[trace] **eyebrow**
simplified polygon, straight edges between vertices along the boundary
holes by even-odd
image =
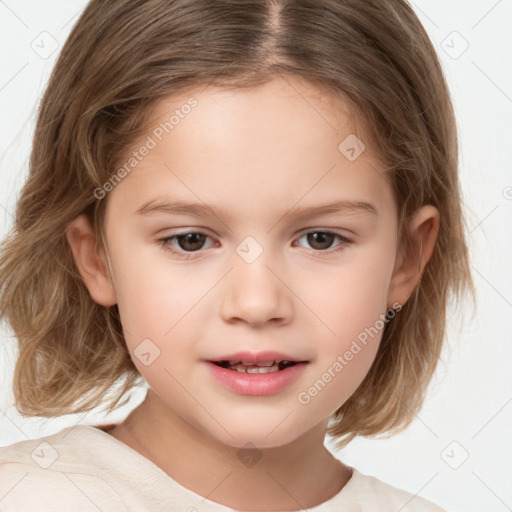
[[[193,203],[162,198],[156,198],[142,204],[135,212],[138,215],[144,216],[158,213],[162,213],[170,215],[187,214],[199,217],[213,214],[224,221],[232,219],[232,214],[227,210],[202,203]],[[379,216],[378,211],[375,206],[366,201],[355,201],[342,200],[322,205],[293,208],[284,213],[281,217],[282,218],[287,216],[298,220],[325,215],[340,213]]]

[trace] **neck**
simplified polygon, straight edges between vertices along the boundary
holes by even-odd
[[[350,478],[350,470],[331,455],[324,445],[326,421],[287,445],[261,449],[255,447],[251,449],[234,447],[221,443],[206,433],[199,430],[174,413],[149,389],[146,399],[120,424],[109,433],[137,451],[156,465],[182,486],[210,500],[235,509],[256,511],[297,510],[316,506],[326,501],[338,493]]]

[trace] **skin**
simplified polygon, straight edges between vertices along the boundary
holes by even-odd
[[[150,386],[145,401],[109,433],[150,460],[180,484],[211,500],[239,510],[295,510],[318,505],[338,493],[350,478],[350,470],[324,447],[327,418],[354,392],[367,373],[378,351],[380,332],[308,404],[299,403],[297,395],[311,387],[364,330],[374,325],[387,308],[405,303],[419,281],[423,269],[432,253],[439,224],[439,211],[427,204],[408,221],[412,242],[404,254],[398,254],[398,211],[390,184],[369,147],[352,162],[337,147],[352,132],[352,121],[342,103],[335,104],[303,80],[279,77],[262,86],[241,90],[210,88],[164,99],[155,111],[155,126],[193,95],[199,104],[106,196],[105,246],[96,251],[94,230],[82,214],[69,225],[67,234],[78,268],[93,299],[104,306],[118,304],[127,346],[134,362]],[[310,361],[302,375],[285,389],[268,396],[238,395],[212,379],[203,360],[240,351],[275,350]],[[142,204],[156,197],[204,203],[230,212],[226,220],[212,213],[202,215],[155,213],[144,216],[134,213]],[[347,211],[303,219],[293,218],[296,208],[326,204],[337,200],[368,201],[378,213]],[[158,238],[199,231],[207,235],[194,252],[183,238],[172,241],[176,254],[164,249]],[[159,357],[146,367],[133,352],[147,338],[161,351]],[[248,235],[254,238],[263,252],[249,264],[235,250]],[[250,441],[262,456],[256,464],[247,468],[236,455]],[[350,243],[336,237],[318,242],[304,235],[327,231],[347,237]],[[145,143],[148,132],[126,154]]]

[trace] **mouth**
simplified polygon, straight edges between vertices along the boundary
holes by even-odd
[[[304,360],[294,360],[291,356],[268,351],[256,354],[248,352],[226,355],[215,360],[205,360],[211,376],[217,382],[231,391],[241,395],[247,395],[260,396],[271,395],[285,389],[298,379],[304,372],[310,361]]]
[[[220,367],[230,370],[243,373],[271,373],[285,370],[286,369],[299,363],[298,361],[280,360],[275,360],[256,363],[233,360],[223,360],[219,361],[210,361]],[[305,363],[307,361],[301,361]]]

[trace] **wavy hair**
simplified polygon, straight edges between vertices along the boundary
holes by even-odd
[[[458,144],[455,118],[449,92],[438,57],[427,34],[406,0],[118,0],[92,0],[78,19],[62,49],[40,104],[27,177],[18,200],[13,227],[3,242],[0,257],[0,317],[9,324],[18,341],[19,352],[13,380],[15,407],[24,415],[49,417],[89,410],[103,404],[110,411],[121,405],[127,391],[138,384],[140,376],[124,342],[117,304],[106,308],[94,302],[77,270],[66,236],[67,225],[81,213],[87,213],[97,232],[101,233],[107,199],[97,199],[93,191],[111,179],[124,152],[146,129],[157,102],[172,94],[205,86],[245,88],[260,85],[279,75],[301,77],[330,97],[342,99],[363,131],[361,137],[379,154],[391,181],[399,209],[399,250],[407,243],[406,221],[421,205],[432,204],[440,211],[441,222],[434,253],[410,299],[385,327],[376,359],[357,391],[331,416],[328,431],[341,447],[357,435],[368,436],[405,429],[421,406],[442,349],[448,301],[468,290],[474,293],[465,238],[466,229],[458,176]],[[106,396],[114,384],[121,384],[113,395]]]

